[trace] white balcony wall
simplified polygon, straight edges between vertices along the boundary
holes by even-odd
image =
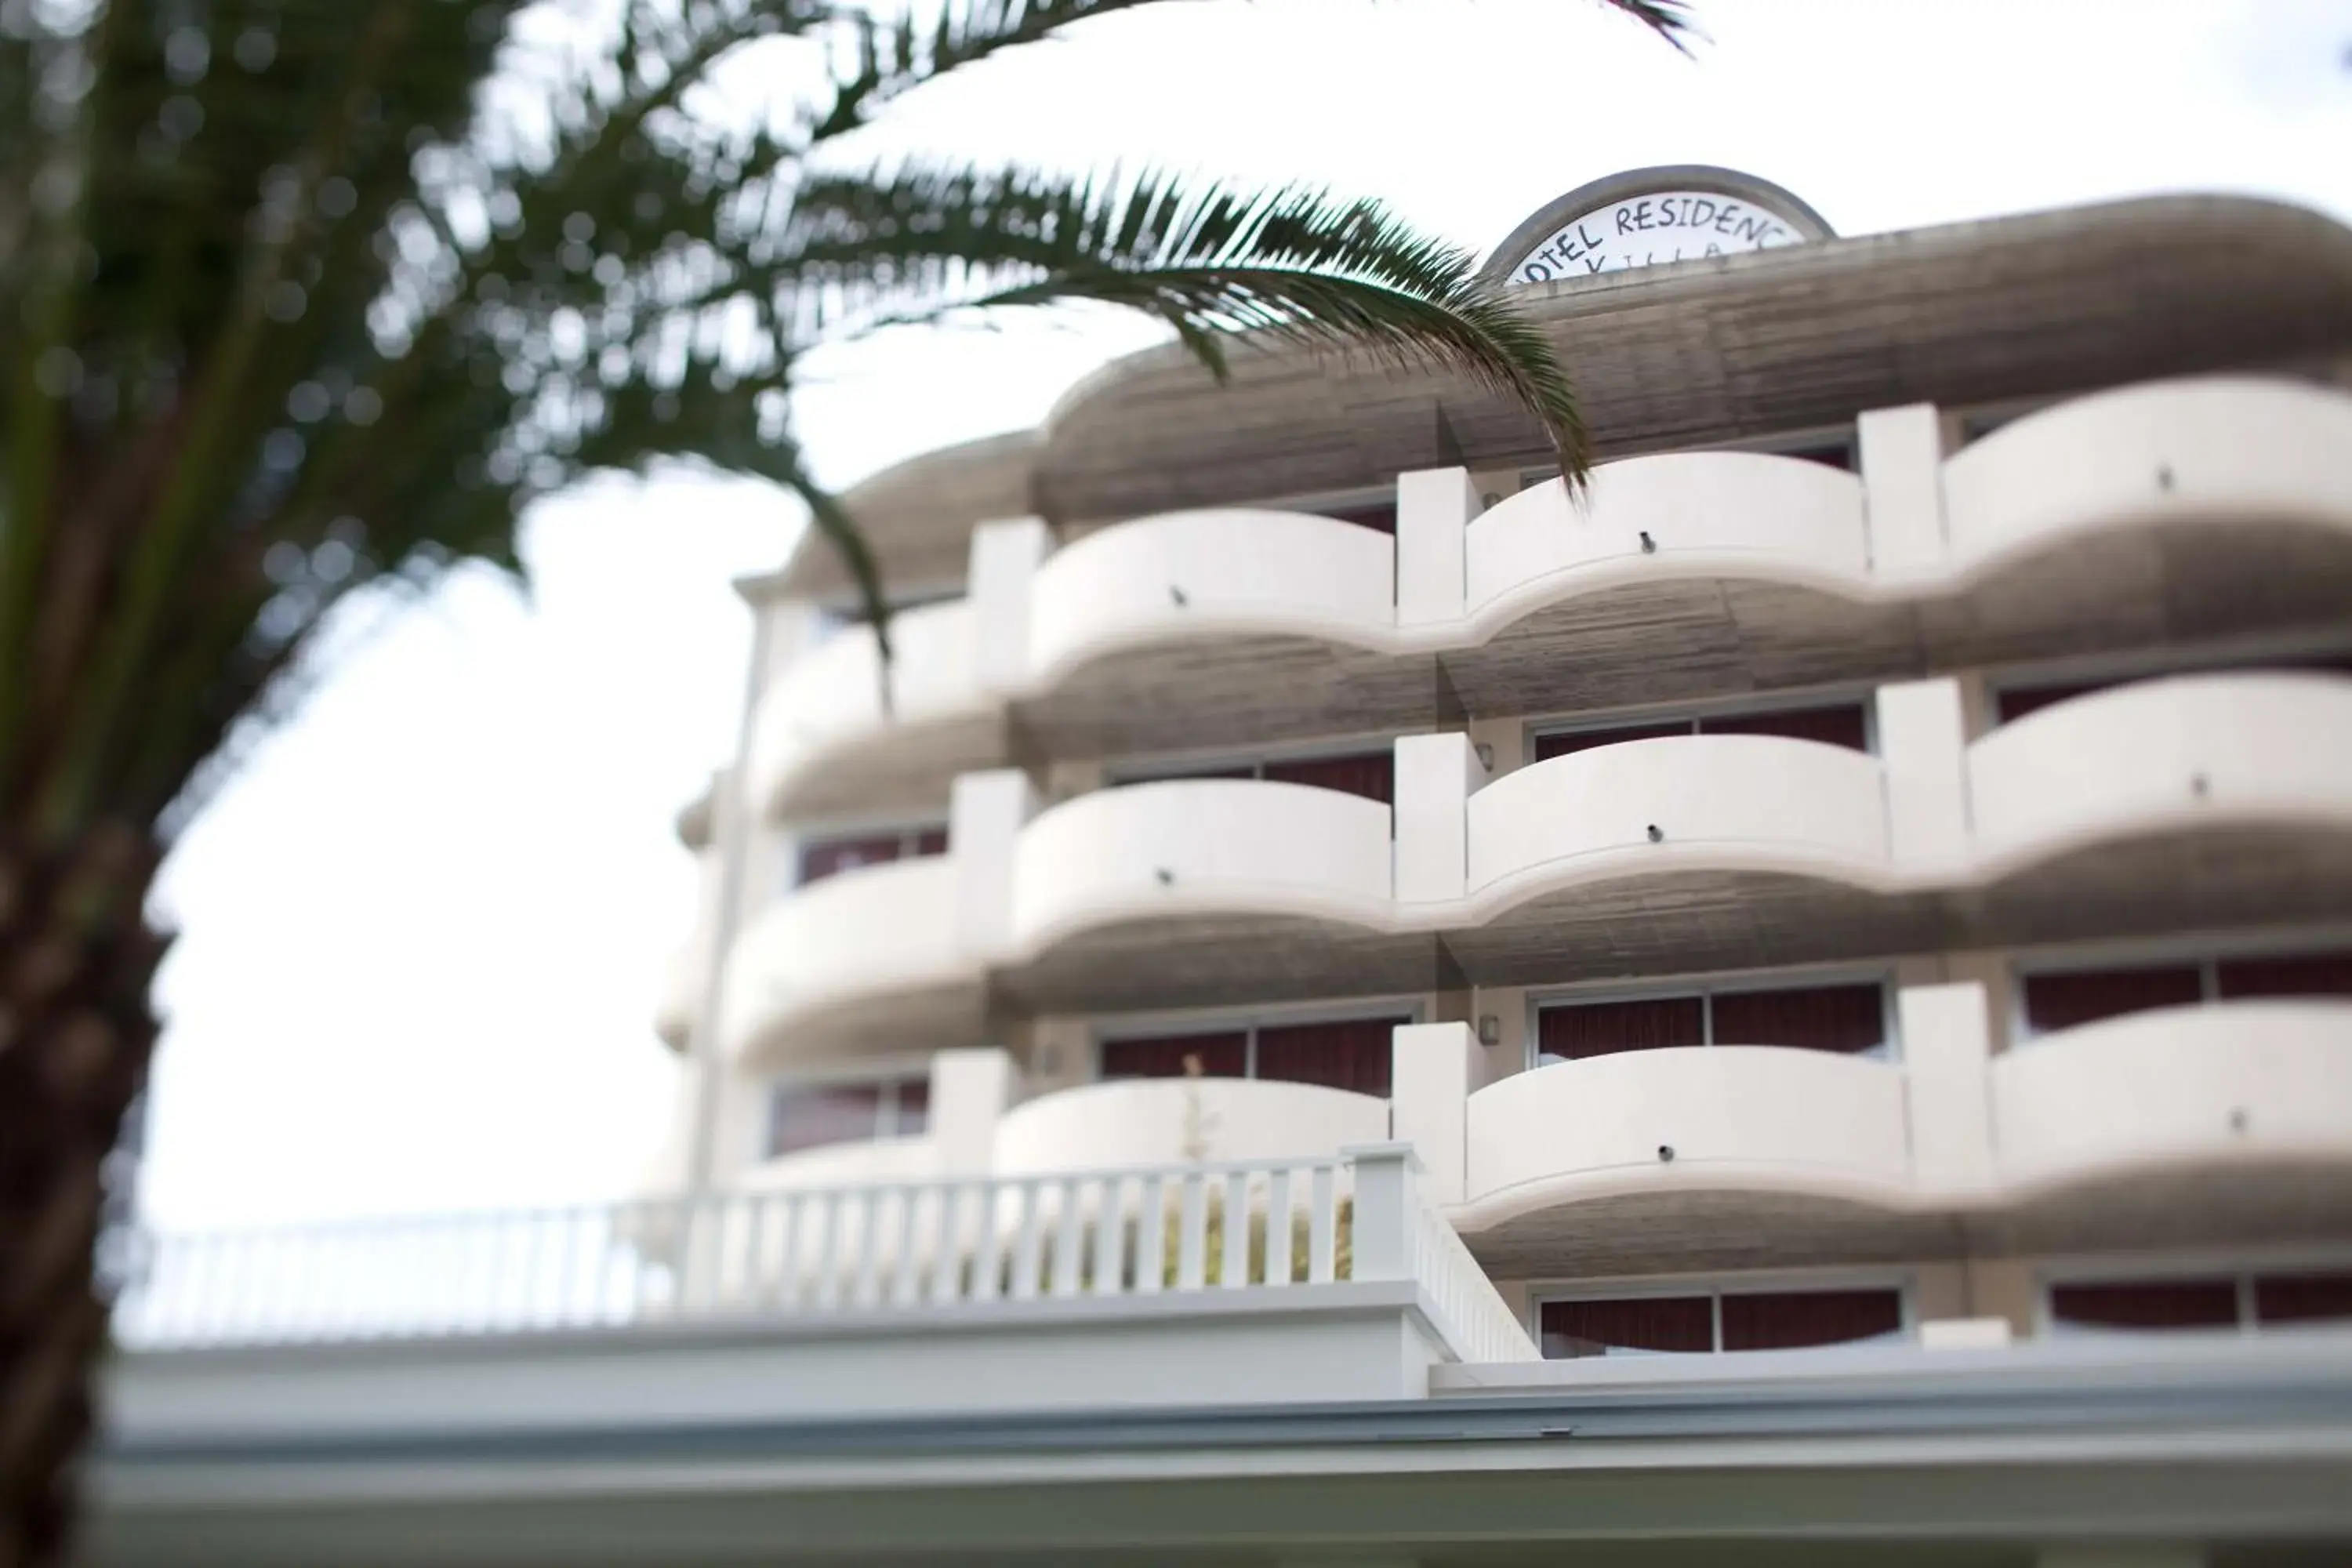
[[[1889,1062],[1781,1047],[1722,1046],[1629,1052],[1548,1066],[1491,1084],[1468,1097],[1467,1199],[1475,1207],[1524,1189],[1555,1201],[1718,1184],[1899,1202],[1910,1184],[1910,1161],[1904,1072]]]
[[[1858,592],[1865,581],[1867,548],[1862,483],[1851,473],[1801,459],[1729,452],[1678,454],[1623,459],[1594,468],[1586,496],[1571,500],[1560,480],[1549,480],[1507,499],[1468,524],[1466,548],[1466,597],[1469,615],[1485,636],[1538,605],[1631,581],[1694,574],[1750,575]]]
[[[1952,565],[1969,572],[2043,549],[2069,535],[2154,521],[2188,520],[2309,521],[2352,531],[2352,400],[2339,392],[2253,377],[2216,377],[2127,387],[2076,399],[2010,424],[1957,454],[1945,464],[1943,486]]]
[[[1396,620],[1393,541],[1369,529],[1323,517],[1281,511],[1236,510],[1175,513],[1126,522],[1087,536],[1049,558],[1037,572],[1029,618],[1029,685],[1046,688],[1091,658],[1129,647],[1196,635],[1220,637],[1250,631],[1292,632],[1376,646]]]
[[[1581,879],[1638,874],[1648,868],[1805,871],[1869,885],[1889,874],[1887,814],[1881,764],[1870,755],[1826,744],[1776,737],[1727,735],[1662,738],[1597,748],[1533,763],[1489,784],[1468,799],[1468,891],[1492,904]]]
[[[754,721],[751,776],[753,800],[772,803],[796,778],[842,749],[857,745],[886,731],[987,714],[994,702],[982,689],[974,610],[970,601],[957,600],[912,609],[891,618],[890,706],[886,713],[882,699],[880,653],[872,627],[844,627],[788,670],[765,695]]]
[[[2221,820],[2237,826],[2352,825],[2352,680],[2328,675],[2284,673],[2183,677],[2099,691],[2053,706],[1994,731],[1969,748],[1968,767],[1978,869],[1982,876],[2096,840]]]
[[[1346,1147],[1384,1142],[1390,1134],[1388,1100],[1318,1085],[1221,1078],[1113,1080],[1066,1089],[1034,1099],[1007,1112],[997,1131],[995,1169],[1002,1173],[1075,1171],[1129,1164],[1173,1165],[1202,1161],[1235,1162],[1336,1155]]]
[[[1023,829],[1013,862],[1012,925],[1017,948],[1032,955],[1060,937],[1092,927],[1162,914],[1232,911],[1305,915],[1370,925],[1383,924],[1391,907],[1391,811],[1383,805],[1331,790],[1262,781],[1194,780],[1154,783],[1099,791],[1053,807]]]
[[[847,1003],[901,992],[979,981],[978,968],[965,954],[957,926],[956,865],[951,857],[931,857],[864,868],[827,879],[772,904],[744,932],[730,961],[726,986],[725,1037],[730,1050],[740,1052],[788,1031],[794,1021]]]
[[[2170,1167],[2210,1170],[2299,1159],[2352,1162],[2352,1003],[2331,1001],[2243,1001],[2147,1012],[2043,1037],[2003,1054],[1991,1067],[1994,1135],[2001,1180],[2011,1195],[2071,1180]]]

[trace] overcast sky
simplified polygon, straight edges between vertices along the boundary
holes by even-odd
[[[165,868],[157,910],[183,931],[159,983],[166,1028],[155,1068],[147,1211],[171,1227],[593,1198],[629,1191],[651,1154],[672,1089],[673,1063],[648,1024],[663,963],[687,930],[693,873],[670,822],[734,742],[749,626],[730,578],[780,561],[796,525],[790,506],[757,487],[680,481],[604,488],[547,503],[526,523],[532,598],[471,574],[340,658],[332,678],[189,829]],[[1423,226],[1483,252],[1553,195],[1621,168],[1689,161],[1738,166],[1789,186],[1845,234],[1877,231],[2168,190],[2272,195],[2352,220],[2352,0],[1698,0],[1709,40],[1693,63],[1575,0],[1192,0],[1082,26],[1063,41],[990,64],[902,106],[884,142],[1076,167],[1151,163],[1265,183],[1307,178],[1386,200]],[[1072,380],[1154,335],[1133,321],[1089,317],[983,333],[909,334],[832,363],[798,405],[801,426],[836,484],[938,445],[1034,424]]]

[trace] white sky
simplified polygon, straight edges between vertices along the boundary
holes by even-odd
[[[582,1199],[628,1192],[654,1151],[672,1089],[673,1063],[648,1024],[663,964],[688,922],[693,871],[670,822],[734,742],[750,628],[730,577],[781,560],[793,527],[790,507],[755,486],[682,481],[607,488],[546,504],[526,528],[533,601],[470,573],[357,650],[188,832],[165,868],[158,909],[183,931],[159,984],[165,1017],[143,1194],[152,1218],[170,1228]],[[1305,177],[1386,200],[1420,225],[1483,252],[1551,195],[1616,169],[1683,161],[1734,165],[1788,185],[1844,234],[1875,231],[2153,192],[2194,189],[2274,195],[2352,221],[2352,0],[1699,0],[1707,42],[1695,64],[1576,0],[1198,0],[1098,22],[908,101],[885,134],[892,145],[1085,168],[1150,162],[1265,184]],[[1034,423],[1076,376],[1154,335],[1132,321],[1087,318],[993,333],[908,334],[836,361],[800,402],[800,426],[835,483],[936,446]]]

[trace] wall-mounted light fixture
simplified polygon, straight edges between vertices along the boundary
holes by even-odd
[[[1493,1047],[1500,1043],[1502,1034],[1499,1016],[1493,1015],[1481,1015],[1476,1021],[1476,1035],[1481,1046]]]

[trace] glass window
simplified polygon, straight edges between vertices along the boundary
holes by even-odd
[[[901,1080],[895,1085],[890,1131],[893,1136],[919,1136],[928,1131],[929,1080],[925,1077]]]
[[[1621,743],[1695,734],[1750,734],[1809,740],[1857,751],[1869,751],[1865,704],[1855,701],[1765,710],[1679,720],[1567,730],[1536,736],[1535,753],[1538,761]]]
[[[1766,735],[1812,741],[1855,751],[1868,751],[1866,710],[1858,702],[1700,719],[1699,733]]]
[[[1248,1037],[1246,1031],[1234,1031],[1103,1040],[1100,1046],[1100,1077],[1105,1079],[1186,1077],[1197,1070],[1199,1076],[1239,1078],[1246,1074]]]
[[[1654,1048],[1701,1046],[1706,1042],[1705,998],[1696,995],[1554,1005],[1541,1008],[1538,1017],[1541,1055],[1563,1061]]]
[[[1569,1359],[1616,1353],[1706,1353],[1715,1348],[1714,1303],[1711,1296],[1607,1298],[1544,1302],[1539,1314],[1543,1355],[1554,1359]]]
[[[948,847],[948,829],[940,826],[803,840],[798,858],[798,885],[805,886],[860,867],[892,862],[901,858],[945,854]]]
[[[772,1099],[767,1153],[772,1157],[822,1145],[871,1140],[880,1129],[885,1089],[879,1082],[851,1084],[795,1084],[781,1086]]]
[[[2201,969],[2194,963],[2165,966],[2104,969],[2029,974],[2022,984],[2026,1025],[2035,1033],[2054,1032],[2147,1010],[2198,1004],[2205,996]]]
[[[1690,721],[1582,729],[1538,735],[1534,742],[1537,761],[1621,743],[1689,735],[1695,731]]]
[[[2049,1294],[2051,1318],[2059,1324],[2105,1329],[2139,1331],[2233,1327],[2239,1321],[2238,1288],[2233,1279],[2204,1279],[2120,1280],[2053,1285]]]
[[[2254,1278],[2252,1294],[2256,1321],[2263,1324],[2352,1319],[2352,1271],[2265,1274]]]
[[[1717,1045],[1780,1046],[1853,1055],[1877,1049],[1886,1042],[1884,987],[1877,984],[1853,984],[1716,993],[1711,995],[1711,1039]]]
[[[1261,1026],[1256,1032],[1255,1075],[1259,1079],[1313,1084],[1384,1098],[1391,1094],[1393,1029],[1412,1020],[1402,1016],[1316,1023]]]
[[[1599,1297],[1544,1302],[1538,1311],[1543,1355],[1555,1359],[1631,1353],[1699,1353],[1814,1348],[1897,1337],[1905,1331],[1903,1297],[1899,1288],[1739,1290],[1677,1295]]]
[[[1831,985],[1759,988],[1591,1002],[1563,1002],[1541,1005],[1538,1018],[1538,1065],[1660,1047],[1704,1046],[1775,1046],[1854,1054],[1881,1050],[1887,1043],[1885,991],[1880,982]]]
[[[2352,994],[2352,953],[2330,952],[2224,960],[2216,964],[2215,995],[2222,999],[2315,997]]]
[[[1724,1294],[1721,1303],[1722,1347],[1727,1352],[1806,1348],[1886,1338],[1902,1333],[1903,1317],[1900,1292],[1891,1289],[1810,1290]]]

